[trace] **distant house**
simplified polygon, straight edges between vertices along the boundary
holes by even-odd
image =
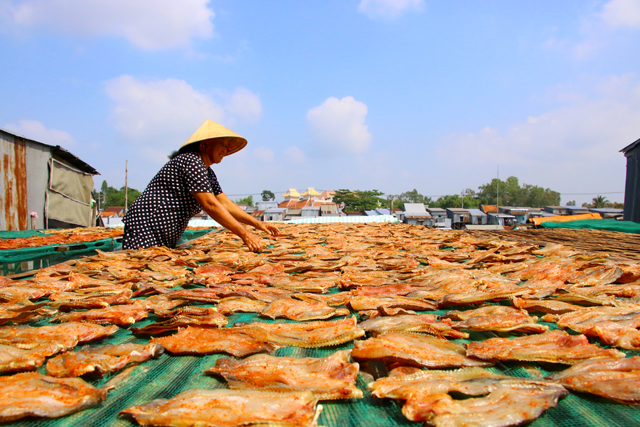
[[[417,225],[432,226],[433,224],[433,219],[430,213],[427,212],[423,203],[404,203],[405,211],[402,220],[404,223]]]
[[[569,210],[569,215],[576,215],[589,213],[589,209],[585,207],[569,206],[567,206],[568,212]]]
[[[494,212],[490,212],[486,215],[488,215],[488,224],[491,225],[512,226],[516,224],[516,217],[512,215]]]
[[[627,159],[624,208],[624,219],[628,221],[640,222],[640,138],[621,150]]]
[[[324,203],[320,205],[319,204],[320,210],[320,215],[323,216],[338,216],[339,214],[338,208],[336,204],[334,203]]]
[[[604,219],[616,219],[624,217],[624,210],[616,208],[588,208],[589,212],[599,213]]]
[[[521,224],[525,224],[528,219],[529,208],[523,207],[499,206],[499,212],[515,216],[516,218],[516,222]]]
[[[122,224],[122,219],[125,214],[125,210],[124,206],[113,206],[106,208],[100,212],[100,217],[104,225]]]
[[[488,219],[487,214],[486,214],[479,209],[468,209],[469,212],[471,216],[471,225],[485,225],[488,223]]]
[[[319,217],[320,215],[320,206],[307,206],[301,209],[300,217]]]
[[[277,208],[279,204],[275,201],[260,201],[258,202],[257,203],[257,209],[263,211],[272,208]]]
[[[299,218],[301,217],[301,209],[287,209],[284,218],[284,220],[289,220]]]
[[[481,205],[480,210],[481,208],[482,212],[487,213],[487,214],[491,212],[498,212],[498,206],[494,205]]]
[[[283,221],[286,214],[287,210],[286,208],[270,208],[272,209],[268,209],[264,212],[263,219],[265,221]]]
[[[451,219],[453,229],[459,229],[463,228],[465,224],[472,224],[470,212],[466,209],[456,208],[447,208],[446,210],[447,214],[447,218]]]
[[[567,206],[547,206],[544,208],[545,212],[551,213],[557,215],[568,215],[570,212]]]
[[[390,215],[390,213],[389,209],[382,208],[378,208],[378,209],[369,210],[365,211],[365,215],[369,216],[386,215]]]
[[[265,210],[255,210],[255,211],[251,213],[251,216],[257,219],[262,221],[264,216]]]

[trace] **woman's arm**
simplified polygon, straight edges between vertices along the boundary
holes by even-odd
[[[215,197],[228,211],[237,221],[251,226],[259,230],[261,230],[273,236],[279,236],[279,230],[275,225],[263,222],[248,214],[227,197],[223,192]]]
[[[191,193],[206,213],[221,225],[240,237],[248,248],[253,252],[261,252],[263,246],[260,238],[240,224],[233,214],[211,193],[199,193],[193,192]],[[236,206],[237,209],[241,209]]]

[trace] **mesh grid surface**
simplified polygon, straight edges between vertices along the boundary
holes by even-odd
[[[86,379],[91,384],[100,387],[110,382],[117,386],[110,391],[106,400],[96,407],[57,419],[27,418],[2,425],[11,426],[49,426],[53,427],[82,426],[112,426],[121,427],[138,425],[130,419],[119,416],[119,412],[129,407],[160,398],[170,398],[185,390],[193,388],[215,389],[227,387],[225,381],[216,377],[204,375],[204,371],[214,365],[217,359],[230,356],[223,354],[196,356],[175,356],[165,353],[158,358],[97,379]],[[572,392],[557,405],[529,424],[532,427],[598,427],[602,426],[625,427],[640,424],[640,412],[637,407],[621,404],[591,395]],[[373,397],[367,387],[365,377],[360,373],[356,385],[364,392],[364,398],[338,401],[322,401],[323,410],[318,421],[319,426],[364,426],[377,427],[400,426],[419,426],[423,424],[406,420],[401,411],[403,402]],[[508,375],[519,377],[539,378],[567,367],[563,365],[515,362],[498,362],[491,370]],[[274,354],[278,356],[303,357],[325,357],[339,350],[353,348],[353,341],[338,346],[309,349],[290,347],[278,349]],[[149,335],[133,335],[127,328],[121,327],[118,332],[106,338],[88,343],[92,345],[132,343],[143,344],[149,342]],[[228,316],[228,328],[236,323],[251,322],[274,323],[270,319],[251,313],[237,313]],[[460,343],[500,336],[514,336],[519,334],[504,334],[471,332],[468,340],[452,340]],[[148,318],[135,324],[136,328],[161,320],[150,313]],[[444,315],[448,310],[419,312]],[[215,305],[195,302],[191,305],[207,307]],[[43,326],[49,324],[46,319],[31,326]],[[638,351],[622,350],[629,355],[638,355]],[[557,326],[551,323],[543,323],[553,329]],[[38,370],[43,374],[47,373],[44,366]],[[456,309],[465,309],[464,305]]]

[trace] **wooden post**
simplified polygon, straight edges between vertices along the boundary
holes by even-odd
[[[124,211],[126,215],[127,210],[128,200],[128,186],[127,182],[128,168],[128,160],[126,160],[125,167],[125,202]]]

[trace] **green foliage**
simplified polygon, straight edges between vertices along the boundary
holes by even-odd
[[[275,194],[272,192],[268,190],[263,190],[263,192],[261,194],[262,201],[268,201],[275,200]]]
[[[254,205],[253,196],[251,195],[244,198],[238,199],[234,202],[239,205],[242,204],[250,206],[248,207],[253,207]]]
[[[599,196],[594,197],[592,201],[592,205],[591,207],[597,208],[601,208],[605,207],[610,203],[608,199],[607,198],[601,195],[597,195]]]
[[[448,195],[442,196],[437,199],[433,205],[433,207],[439,207],[444,209],[449,208],[461,208],[462,204],[462,200],[461,196],[456,194],[457,195]]]
[[[342,190],[337,190],[333,198],[333,202],[337,204],[345,203],[344,211],[354,211],[363,212],[366,210],[376,209],[384,204],[383,200],[379,196],[385,194],[377,190],[371,190],[363,191],[357,190],[353,191],[346,189],[340,189]]]
[[[100,207],[102,209],[113,206],[125,206],[125,188],[123,187],[119,190],[112,187],[107,187],[105,194],[105,200],[104,205]],[[136,198],[140,196],[141,192],[133,188],[129,188],[127,192],[127,208],[131,207]]]
[[[576,206],[576,201],[574,200],[570,200],[572,201],[568,201],[566,204],[566,206]]]
[[[555,206],[560,204],[560,193],[534,185],[524,184],[520,186],[518,178],[511,176],[504,181],[494,178],[490,183],[480,186],[477,194],[480,204],[487,205],[493,205],[498,204],[502,206],[527,207],[536,207]],[[499,202],[495,201],[499,195]]]

